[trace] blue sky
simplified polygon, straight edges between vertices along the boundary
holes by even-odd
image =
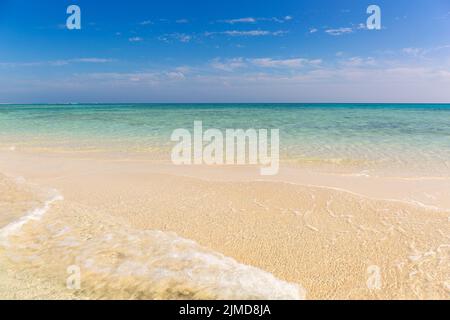
[[[236,0],[218,1],[167,1],[43,0],[39,1],[17,0],[0,0],[0,103],[133,102],[450,102],[450,0],[331,1],[276,1]],[[67,17],[66,8],[74,3],[81,8],[81,30],[68,30],[65,25]],[[368,30],[366,9],[373,3],[381,8],[382,30]]]

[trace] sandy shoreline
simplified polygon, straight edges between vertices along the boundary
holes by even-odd
[[[449,298],[450,258],[449,190],[448,179],[416,179],[367,177],[355,175],[318,174],[309,170],[283,168],[274,181],[261,181],[254,168],[181,168],[162,163],[129,160],[122,161],[43,154],[24,154],[16,152],[1,152],[0,157],[0,172],[23,177],[33,184],[56,189],[64,196],[64,200],[52,206],[41,221],[27,224],[13,242],[33,244],[32,248],[16,252],[19,257],[8,266],[59,284],[52,290],[44,292],[47,298],[66,297],[127,298],[123,288],[136,286],[130,278],[124,279],[116,293],[98,284],[106,279],[89,276],[86,281],[93,283],[87,290],[67,293],[65,286],[66,266],[81,256],[99,255],[108,249],[104,265],[144,258],[130,253],[137,250],[123,236],[124,232],[140,234],[152,230],[175,233],[179,237],[192,240],[205,248],[234,259],[238,262],[268,272],[281,281],[306,288],[307,299],[412,299]],[[369,289],[367,284],[374,266],[380,269],[381,289]],[[14,290],[2,268],[0,272],[0,297],[12,297],[4,292]],[[90,239],[100,239],[110,233],[115,234],[116,245],[95,246]],[[64,227],[70,227],[65,238],[56,241]],[[59,263],[46,263],[61,255],[68,255]],[[145,240],[139,239],[150,248],[155,244],[149,239]],[[39,256],[32,263],[22,257]],[[105,295],[104,288],[113,296]]]

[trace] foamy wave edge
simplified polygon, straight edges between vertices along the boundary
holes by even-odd
[[[87,274],[100,276],[105,285],[93,284],[97,287],[103,287],[111,289],[118,285],[125,285],[118,290],[127,290],[126,286],[131,284],[129,277],[135,278],[136,282],[141,282],[135,287],[141,287],[154,299],[174,299],[178,298],[232,300],[238,299],[253,300],[267,299],[272,300],[306,300],[306,291],[301,285],[284,281],[277,278],[271,273],[258,268],[240,263],[235,260],[201,246],[194,241],[180,237],[174,233],[154,230],[145,231],[129,230],[122,230],[124,234],[115,234],[117,238],[123,238],[114,244],[110,243],[112,235],[108,234],[96,239],[93,244],[81,244],[81,251],[76,259]],[[64,200],[63,196],[55,190],[51,190],[51,197],[40,206],[28,211],[24,216],[0,229],[0,246],[9,247],[9,238],[20,232],[23,226],[32,221],[39,221],[50,209],[55,202]],[[108,265],[97,263],[96,259],[99,253],[111,250],[121,251],[125,248],[130,249],[125,260],[118,264]],[[149,245],[149,240],[151,244],[144,252],[134,246],[140,247],[144,244]]]
[[[37,221],[41,219],[50,208],[52,204],[58,201],[61,201],[65,198],[55,191],[54,190],[54,195],[48,200],[44,202],[43,206],[38,207],[33,209],[29,211],[23,216],[17,220],[12,222],[1,229],[0,230],[0,245],[6,246],[9,244],[8,239],[11,235],[18,233],[24,225],[31,221]]]
[[[77,255],[76,263],[81,269],[84,278],[92,278],[92,283],[97,283],[96,288],[106,293],[115,291],[119,293],[131,289],[135,297],[143,299],[186,299],[233,300],[237,299],[254,300],[266,299],[271,300],[306,300],[306,291],[300,285],[280,280],[270,273],[254,267],[240,263],[233,259],[203,247],[193,241],[182,238],[173,233],[158,231],[144,231],[128,232],[122,234],[108,235],[94,239],[90,245],[83,246],[82,250]],[[104,260],[95,253],[100,252],[108,256],[112,254],[117,257],[113,263]]]

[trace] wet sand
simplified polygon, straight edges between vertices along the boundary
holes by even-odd
[[[305,289],[307,299],[450,299],[450,182],[448,178],[369,177],[357,172],[351,174],[323,173],[307,169],[282,167],[279,176],[261,181],[257,168],[175,167],[168,163],[87,155],[24,153],[0,152],[0,172],[15,177],[23,176],[28,185],[48,190],[56,189],[65,199],[54,202],[40,220],[31,220],[9,239],[8,245],[0,249],[0,298],[97,298],[176,299],[267,298],[288,299],[303,298]],[[66,288],[68,266],[80,266],[82,283],[80,291]],[[1,227],[14,220],[20,212],[43,202],[41,194],[38,200],[22,201],[13,214],[3,221]],[[7,199],[2,196],[2,211],[21,197],[27,197],[22,194]]]

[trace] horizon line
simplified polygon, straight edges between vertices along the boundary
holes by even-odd
[[[128,102],[124,101],[122,102],[50,102],[35,102],[31,103],[29,102],[25,103],[17,102],[0,102],[0,105],[85,105],[89,104],[106,105],[133,104],[137,105],[140,104],[424,104],[422,105],[431,104],[436,104],[445,105],[450,104],[450,100],[449,102],[212,102],[214,101],[208,102]]]

